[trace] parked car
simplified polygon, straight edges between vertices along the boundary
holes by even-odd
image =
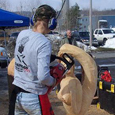
[[[9,37],[8,33],[3,31],[0,31],[0,40],[5,40],[5,38],[8,42]]]
[[[2,47],[0,47],[0,67],[2,68],[6,68],[9,62],[9,57],[7,55],[6,49]]]
[[[72,32],[72,33],[76,40],[77,41],[84,43],[85,45],[89,45],[90,43],[90,41],[89,32],[81,32],[76,31]],[[93,38],[92,43],[93,46],[98,46],[98,42],[96,38]]]
[[[77,41],[82,42],[80,38],[79,32],[77,31],[72,31],[72,35],[76,40]]]
[[[56,31],[53,31],[49,33],[50,37],[57,39],[61,39],[62,37],[62,35]]]
[[[113,29],[107,28],[101,28],[99,29],[95,29],[93,35],[94,35],[94,39],[95,37],[98,41],[100,45],[105,45],[105,43],[107,39],[111,39],[111,38],[115,37],[115,31]]]
[[[6,32],[2,31],[0,31],[0,47],[5,47],[6,44],[7,46],[8,42],[9,36]]]
[[[90,45],[90,39],[89,32],[79,32],[79,37],[80,35],[81,42],[87,45]],[[96,38],[93,37],[92,40],[92,45],[94,46],[98,46],[98,42]]]
[[[115,27],[111,28],[111,29],[115,31]]]
[[[11,57],[11,60],[14,56],[14,51],[16,43],[16,40],[20,32],[15,32],[11,33],[7,46],[7,53],[10,59]]]
[[[15,32],[11,33],[9,40],[9,42],[13,41],[17,41],[16,40],[20,32]]]
[[[3,44],[4,40],[0,40],[0,47],[3,47]]]

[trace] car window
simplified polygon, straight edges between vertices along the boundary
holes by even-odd
[[[102,31],[100,29],[98,33],[99,34],[103,35],[102,34]]]
[[[79,32],[79,35],[82,37],[89,37],[89,32]]]
[[[77,37],[79,37],[79,32],[75,31],[73,33],[72,31],[72,36]]]
[[[77,40],[75,41],[80,41],[80,39],[79,32],[75,31],[73,33],[72,31],[72,36]]]
[[[115,33],[115,31],[111,29],[107,29],[109,30],[103,30],[104,34]]]
[[[0,37],[4,37],[4,32],[0,32]],[[8,35],[9,34],[5,33],[5,36],[8,37]]]
[[[53,34],[60,34],[57,32],[53,32]]]
[[[97,34],[98,30],[96,30],[94,34]]]
[[[11,37],[15,36],[16,38],[18,36],[19,32],[15,32],[17,33],[13,33],[12,32]]]
[[[3,32],[0,32],[0,37],[4,37],[4,36]]]

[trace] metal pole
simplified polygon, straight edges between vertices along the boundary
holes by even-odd
[[[6,37],[6,33],[4,28],[3,32],[4,30],[4,36],[5,44],[6,54],[8,58],[7,58],[7,64],[8,66],[8,62],[9,60],[8,59],[9,59],[8,55],[7,50],[7,45],[6,41],[7,43]]]
[[[90,0],[90,14],[89,12],[90,16],[89,14],[90,24],[90,49],[91,51],[92,41],[92,0]]]
[[[6,41],[7,43],[6,37],[6,33],[4,28],[3,32],[4,30],[4,41],[5,45],[4,43],[5,47],[5,48],[7,52],[7,45]]]

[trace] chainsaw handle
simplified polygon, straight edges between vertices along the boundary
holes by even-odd
[[[66,64],[66,69],[69,70],[74,64],[74,62],[73,57],[72,57],[66,53],[65,52],[62,56],[62,57],[55,56],[55,59],[58,59],[62,61]],[[66,59],[69,58],[69,61]]]
[[[67,69],[69,70],[74,64],[74,62],[73,57],[72,57],[66,53],[64,53],[62,57],[63,57],[64,60],[63,60],[66,65],[67,65]],[[69,62],[67,59],[65,58],[69,58]]]

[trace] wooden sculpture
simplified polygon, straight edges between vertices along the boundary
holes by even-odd
[[[93,99],[94,95],[96,91],[97,81],[97,67],[95,63],[95,62],[92,57],[81,49],[75,46],[68,44],[64,44],[60,49],[59,53],[58,51],[58,56],[60,56],[64,53],[70,54],[73,57],[80,63],[83,69],[82,76],[83,77],[81,82],[75,77],[74,72],[74,67],[67,73],[65,78],[61,80],[60,86],[61,88],[57,96],[63,103],[65,109],[67,113],[67,115],[84,115],[87,111]]]
[[[13,58],[10,62],[8,66],[8,89],[9,95],[9,99],[10,101],[11,94],[14,88],[14,85],[12,83],[14,79],[14,69],[15,59]]]
[[[75,58],[81,65],[83,69],[82,76],[82,81],[79,81],[76,76],[75,78],[74,71],[74,66],[72,67],[68,73],[67,73],[65,78],[63,79],[62,80],[60,84],[61,88],[58,94],[58,98],[62,101],[65,109],[67,113],[67,115],[84,115],[87,111],[91,103],[95,93],[97,84],[97,67],[95,63],[95,62],[92,57],[81,49],[75,46],[67,44],[64,44],[60,49],[59,53],[57,54],[61,57],[62,54],[65,53],[69,54]],[[14,67],[15,59],[13,59],[10,63],[8,67],[8,75],[14,76]]]
[[[9,64],[8,67],[8,75],[13,76],[14,76],[14,69],[15,59],[13,58]]]

